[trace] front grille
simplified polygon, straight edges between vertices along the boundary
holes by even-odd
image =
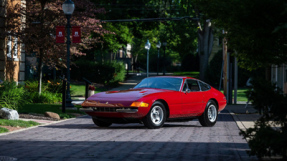
[[[126,107],[127,108],[119,107],[93,107],[94,111],[97,112],[108,112],[115,113],[116,111],[116,109],[136,109],[138,108],[134,108]]]
[[[117,109],[119,108],[104,107],[96,107],[98,108],[94,111],[103,112],[116,112],[116,108]]]

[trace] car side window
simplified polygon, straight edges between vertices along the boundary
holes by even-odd
[[[187,82],[188,86],[191,91],[200,91],[200,90],[197,80],[188,79],[186,82]]]
[[[202,91],[206,91],[212,88],[207,84],[200,81],[199,82],[200,86]]]
[[[182,91],[187,91],[189,89],[187,83],[185,81]]]

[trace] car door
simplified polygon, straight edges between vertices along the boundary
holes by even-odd
[[[199,113],[202,108],[203,104],[203,95],[201,91],[197,80],[191,79],[186,79],[184,85],[182,89],[182,114],[185,116],[195,116]]]

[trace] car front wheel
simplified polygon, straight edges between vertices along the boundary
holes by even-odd
[[[148,128],[151,129],[156,129],[162,127],[166,119],[166,111],[165,107],[161,102],[157,101],[152,105],[152,106],[149,112],[145,118],[143,120],[144,125]]]
[[[96,118],[92,118],[93,121],[95,125],[99,126],[100,127],[108,127],[113,123],[102,121]]]
[[[214,126],[217,120],[218,112],[218,108],[216,104],[213,100],[211,100],[207,103],[204,113],[199,117],[199,121],[201,125],[206,127],[210,127]]]

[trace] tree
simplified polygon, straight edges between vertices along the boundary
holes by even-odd
[[[56,44],[55,37],[55,26],[66,26],[66,19],[64,14],[62,11],[62,2],[58,0],[27,0],[24,4],[14,6],[16,7],[7,9],[8,25],[6,26],[13,30],[6,30],[6,34],[11,34],[16,35],[21,38],[19,41],[25,45],[26,52],[30,53],[37,50],[37,57],[39,58],[38,67],[39,94],[41,93],[42,71],[43,64],[53,67],[59,66],[66,67],[66,44]],[[80,51],[94,47],[95,47],[95,43],[99,41],[99,37],[90,37],[91,33],[97,33],[101,36],[109,32],[102,28],[101,23],[96,17],[96,13],[105,13],[104,8],[97,9],[95,5],[88,0],[74,0],[75,6],[75,10],[71,18],[71,25],[82,26],[81,30],[82,32],[82,43],[78,44],[72,44],[71,55],[77,55],[75,56],[85,55]],[[22,21],[24,16],[25,21]]]
[[[244,0],[240,1],[234,0],[227,1],[217,0],[210,1],[206,0],[195,0],[197,6],[203,15],[202,17],[211,19],[216,27],[216,28],[223,29],[227,32],[225,36],[228,41],[228,48],[237,51],[238,54],[236,55],[239,60],[239,66],[251,70],[261,67],[265,67],[271,64],[280,64],[287,61],[286,48],[287,50],[286,43],[287,39],[286,34],[287,29],[278,30],[278,32],[274,32],[275,28],[283,23],[284,25],[285,15],[281,13],[285,12],[285,2],[281,0],[253,0],[255,1]]]
[[[255,0],[251,1],[247,0],[215,0],[211,1],[205,0],[195,0],[204,16],[213,20],[215,26],[220,29],[223,29],[227,32],[225,36],[227,40],[228,48],[237,51],[236,57],[239,59],[239,65],[243,68],[250,70],[258,69],[261,67],[268,67],[272,64],[280,65],[287,62],[286,45],[287,41],[286,11],[286,1],[278,0]],[[287,97],[283,95],[283,91],[274,84],[266,80],[262,75],[256,79],[256,75],[251,83],[253,86],[249,92],[251,101],[255,109],[261,112],[261,117],[255,123],[254,127],[250,128],[239,133],[247,140],[251,150],[248,154],[255,155],[259,158],[267,156],[274,156],[281,155],[285,161],[287,159],[286,148],[287,143],[286,136],[287,127],[286,120],[287,110],[286,106],[287,102]]]
[[[186,54],[191,54],[195,53],[197,46],[197,27],[193,21],[186,19],[178,21],[164,21],[166,20],[159,21],[137,22],[117,22],[104,24],[104,26],[114,26],[111,30],[117,35],[122,35],[122,30],[118,30],[118,28],[127,28],[129,32],[127,37],[112,36],[112,40],[108,35],[102,40],[108,44],[118,44],[120,45],[108,46],[107,45],[108,51],[112,51],[113,49],[118,50],[118,46],[125,45],[127,42],[133,44],[132,52],[135,58],[139,57],[145,63],[146,53],[143,46],[148,38],[152,44],[151,52],[153,51],[157,51],[155,44],[159,41],[167,41],[168,46],[167,47],[166,54],[171,56],[175,61],[181,61]],[[192,2],[187,0],[179,1],[180,0],[172,1],[148,0],[132,1],[122,0],[118,1],[112,0],[104,0],[102,1],[93,1],[99,5],[105,7],[108,14],[100,15],[102,20],[134,19],[153,18],[165,18],[184,17],[188,16],[192,17],[196,14],[194,14]]]

